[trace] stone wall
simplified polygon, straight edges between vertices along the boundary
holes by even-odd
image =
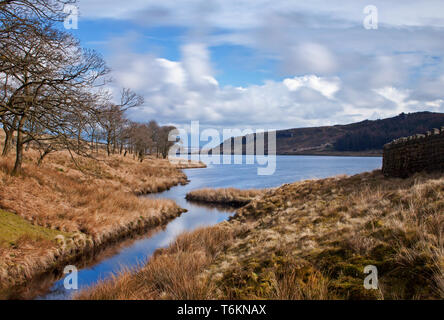
[[[424,134],[417,134],[413,136],[401,138],[393,141],[384,146],[383,159],[383,174],[387,176],[398,177],[407,177],[415,172],[428,171],[444,171],[444,126],[439,129],[434,129]]]

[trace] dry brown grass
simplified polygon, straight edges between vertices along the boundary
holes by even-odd
[[[182,169],[204,168],[208,167],[207,166],[206,164],[201,161],[197,161],[184,159],[178,158],[171,158],[171,160],[177,168]]]
[[[379,171],[349,177],[342,176],[327,179],[306,181],[285,185],[264,195],[238,210],[236,216],[227,223],[180,237],[168,250],[160,252],[143,267],[134,273],[128,272],[81,295],[83,299],[203,298],[216,299],[443,299],[443,284],[444,174],[418,174],[405,180],[384,178]],[[363,270],[366,265],[376,265],[379,275],[379,290],[364,290],[363,283],[365,276]],[[209,243],[220,240],[215,231],[222,227],[228,235],[222,247],[216,246],[215,254],[208,254]]]
[[[326,297],[322,288],[328,287],[328,297],[345,299],[431,299],[443,297],[442,284],[443,275],[444,187],[444,176],[440,174],[418,174],[406,180],[384,178],[379,171],[348,177],[340,177],[302,182],[284,186],[239,210],[233,224],[251,222],[251,232],[236,241],[221,259],[233,261],[230,265],[220,263],[214,267],[213,277],[218,278],[224,292],[220,297],[245,298],[257,297],[273,299],[280,290],[279,279],[292,278],[291,273],[279,271],[290,263],[295,265],[296,279],[290,282],[297,286],[300,281],[305,284],[311,283],[306,273],[299,271],[308,269],[310,275],[318,275],[317,298]],[[363,286],[363,270],[365,265],[376,265],[379,272],[380,290],[365,290]],[[239,285],[250,279],[253,272],[258,278],[250,284],[250,289]]]
[[[211,299],[213,290],[217,289],[200,274],[211,265],[219,254],[233,241],[234,234],[232,229],[220,225],[215,227],[203,228],[190,233],[181,234],[167,249],[158,250],[146,266],[142,267],[134,272],[128,270],[115,277],[79,294],[76,299],[118,299],[125,300],[162,299]]]
[[[190,201],[233,206],[238,207],[244,206],[249,203],[254,199],[258,197],[263,196],[268,190],[256,190],[258,189],[243,190],[232,188],[226,188],[216,189],[206,188],[192,191],[186,194],[186,199]]]
[[[0,244],[0,287],[8,286],[13,283],[18,283],[54,264],[64,257],[80,253],[84,249],[99,246],[111,240],[131,233],[160,225],[179,215],[182,211],[173,201],[151,199],[137,196],[144,193],[163,191],[173,186],[187,182],[186,176],[166,160],[149,158],[142,163],[128,156],[114,155],[108,158],[103,154],[98,155],[97,160],[77,157],[75,165],[68,152],[59,152],[49,155],[41,167],[36,166],[37,151],[30,149],[25,154],[22,176],[16,177],[10,175],[14,155],[0,159],[0,208],[16,214],[32,224],[58,231],[68,238],[65,245],[53,241],[48,244],[34,240],[12,245],[7,243]]]

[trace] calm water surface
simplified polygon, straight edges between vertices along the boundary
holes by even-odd
[[[277,156],[276,170],[274,174],[269,176],[257,176],[257,165],[245,165],[245,158],[242,164],[220,165],[209,164],[208,168],[183,170],[191,181],[188,185],[175,187],[168,191],[148,197],[173,199],[180,206],[188,211],[168,224],[164,229],[140,239],[131,242],[117,249],[95,265],[79,270],[78,277],[80,289],[92,285],[98,281],[108,278],[123,268],[133,268],[145,262],[153,253],[156,249],[168,246],[179,234],[185,231],[190,231],[202,226],[210,226],[225,220],[235,212],[223,209],[193,204],[185,200],[186,193],[192,190],[208,187],[214,188],[233,187],[242,189],[275,187],[287,183],[314,178],[322,178],[340,174],[354,174],[380,168],[383,160],[378,157],[331,157],[309,156]],[[37,299],[69,299],[73,292],[65,290],[62,279],[55,282],[48,293]]]

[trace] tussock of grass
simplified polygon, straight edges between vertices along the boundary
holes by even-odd
[[[233,219],[216,227],[208,228],[178,238],[175,244],[165,251],[161,251],[143,267],[134,272],[129,272],[82,294],[82,299],[174,298],[247,299],[444,299],[444,252],[443,248],[444,220],[444,174],[418,174],[405,180],[386,178],[378,171],[348,177],[343,176],[288,184],[267,193],[238,210]],[[379,290],[366,290],[363,285],[365,276],[363,272],[365,265],[374,265],[378,268]],[[217,227],[228,237],[218,242]],[[214,254],[208,254],[210,248],[215,248]],[[213,247],[212,242],[224,244]],[[178,267],[183,260],[183,268]]]
[[[14,155],[0,159],[0,208],[16,214],[7,218],[18,223],[2,227],[7,242],[16,235],[25,239],[12,247],[3,246],[0,252],[0,287],[21,283],[30,277],[46,270],[64,259],[124,236],[163,224],[179,215],[182,211],[173,201],[144,198],[137,195],[146,193],[163,191],[173,186],[187,182],[186,175],[166,160],[150,158],[141,163],[129,156],[125,157],[118,155],[107,157],[102,153],[97,156],[98,160],[78,157],[75,165],[68,152],[59,152],[48,155],[41,167],[37,167],[38,152],[31,148],[25,155],[22,175],[18,177],[10,175]],[[58,235],[68,235],[75,235],[62,241],[53,239]]]
[[[249,203],[257,197],[264,195],[267,190],[257,190],[253,189],[249,190],[243,190],[232,188],[228,188],[214,189],[206,188],[192,191],[186,194],[186,200],[192,201],[213,204],[227,205],[237,207],[241,207]]]
[[[444,199],[444,177],[440,174],[430,175],[418,174],[406,180],[384,178],[379,171],[348,177],[340,177],[296,183],[284,186],[239,210],[232,223],[237,225],[249,220],[252,231],[232,245],[221,261],[231,259],[236,262],[228,265],[221,263],[213,267],[219,275],[219,283],[224,289],[221,297],[227,296],[235,298],[274,298],[279,291],[280,267],[290,261],[310,270],[310,274],[317,274],[323,279],[320,283],[328,288],[328,296],[343,299],[431,299],[443,297],[443,242],[444,220],[442,203]],[[270,278],[271,287],[264,291],[248,290],[241,285],[249,276],[248,272],[251,261],[257,261],[257,283]],[[363,270],[366,265],[376,265],[379,272],[380,290],[365,290],[363,286],[364,275]],[[297,276],[292,285],[302,280],[304,276]],[[319,294],[317,298],[323,298],[326,294]]]
[[[206,164],[201,161],[188,160],[184,159],[176,158],[178,159],[171,158],[172,162],[174,162],[175,166],[180,169],[185,169],[202,168],[206,168],[207,166]]]

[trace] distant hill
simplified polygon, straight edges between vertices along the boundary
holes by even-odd
[[[403,113],[395,117],[378,120],[367,120],[355,123],[345,125],[341,125],[281,130],[276,132],[276,154],[285,155],[311,154],[314,155],[381,155],[384,144],[401,137],[408,136],[418,133],[424,133],[433,128],[439,128],[444,125],[444,113],[420,112],[407,114]],[[246,138],[242,136],[243,148],[243,153],[245,153],[245,144]],[[223,143],[220,147],[221,154],[223,149]],[[226,140],[224,143],[228,143],[231,140]],[[267,151],[267,141],[265,141],[266,149]]]

